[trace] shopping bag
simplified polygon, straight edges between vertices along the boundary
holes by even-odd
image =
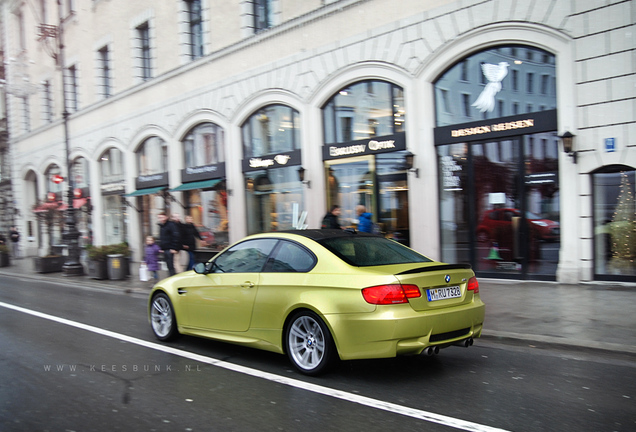
[[[141,263],[139,269],[139,275],[140,281],[141,281],[145,282],[149,280],[149,274],[147,266],[145,263]]]
[[[168,271],[168,267],[166,262],[165,261],[161,261],[160,263],[161,267],[161,270],[164,271]]]

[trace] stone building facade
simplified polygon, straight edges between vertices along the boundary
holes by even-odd
[[[636,114],[636,2],[538,0],[533,2],[485,0],[429,1],[351,0],[172,0],[168,1],[64,0],[59,14],[55,1],[3,1],[5,54],[28,65],[27,80],[37,88],[26,96],[8,95],[13,193],[21,216],[17,226],[31,238],[25,249],[35,255],[45,242],[33,210],[47,200],[61,201],[71,179],[77,216],[84,241],[102,244],[128,241],[139,260],[145,235],[156,235],[156,214],[163,210],[192,215],[214,249],[254,232],[303,227],[317,228],[330,205],[343,206],[342,225],[357,226],[356,205],[365,205],[382,232],[437,260],[470,262],[481,276],[556,280],[569,283],[598,279],[621,280],[635,277],[634,189]],[[65,93],[68,112],[71,171],[68,175],[64,141],[61,75],[53,57],[60,59],[55,38],[63,28]],[[565,153],[561,137],[567,132],[574,135],[572,151]],[[618,241],[632,234],[631,245]],[[66,182],[52,182],[57,174]]]

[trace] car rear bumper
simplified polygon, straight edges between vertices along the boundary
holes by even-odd
[[[480,337],[485,315],[485,304],[477,298],[469,304],[423,312],[414,311],[408,304],[387,306],[380,306],[372,313],[328,315],[326,318],[332,330],[340,358],[344,360],[393,357],[400,355],[417,355],[430,346],[446,347],[464,339]]]

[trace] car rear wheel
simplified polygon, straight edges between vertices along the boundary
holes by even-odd
[[[162,293],[158,293],[153,298],[151,305],[151,313],[150,311],[152,329],[158,340],[167,341],[173,339],[178,335],[177,324],[172,305],[170,300],[166,294]]]
[[[310,311],[301,311],[292,317],[287,328],[285,340],[287,354],[294,366],[302,373],[309,375],[317,375],[327,370],[332,364],[336,353],[336,349],[329,331],[327,327],[318,315]]]

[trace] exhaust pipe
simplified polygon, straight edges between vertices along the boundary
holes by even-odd
[[[473,338],[471,337],[468,338],[461,341],[455,342],[453,345],[464,347],[468,347],[473,345]]]
[[[438,354],[439,352],[439,347],[437,346],[433,346],[435,347],[430,347],[426,348],[424,352],[425,352],[427,356],[431,356],[434,354]]]

